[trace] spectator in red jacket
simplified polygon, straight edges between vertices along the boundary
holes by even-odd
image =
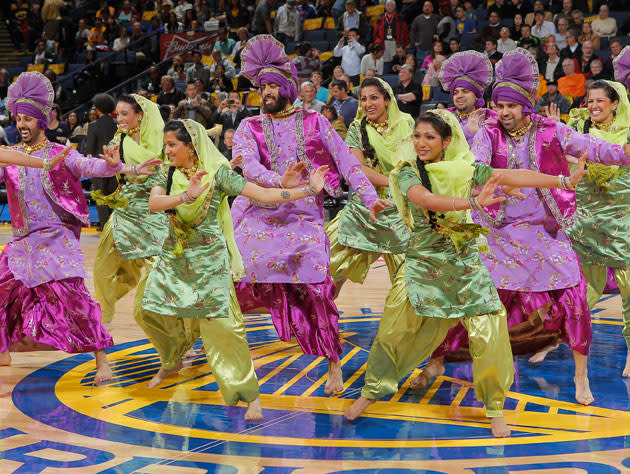
[[[408,25],[401,19],[396,11],[396,4],[395,0],[387,0],[385,3],[385,11],[374,27],[373,43],[382,45],[384,48],[384,54],[383,58],[384,62],[388,62],[392,60],[396,53],[396,44],[401,44],[406,47],[409,43],[409,36]]]

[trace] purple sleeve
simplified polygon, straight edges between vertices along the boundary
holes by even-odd
[[[474,155],[477,162],[489,165],[491,164],[492,152],[492,147],[490,138],[488,135],[486,130],[483,127],[474,135],[471,150]]]
[[[110,177],[119,173],[122,168],[122,161],[115,167],[111,167],[104,159],[81,155],[78,151],[72,150],[65,159],[65,163],[72,173],[74,175],[78,178],[101,177]]]
[[[4,182],[4,173],[5,175],[4,167],[0,167],[0,182]]]
[[[319,126],[323,143],[335,162],[340,173],[365,205],[370,208],[374,202],[379,198],[372,184],[363,172],[360,164],[341,137],[336,133],[327,119],[319,114],[318,119]]]
[[[562,123],[557,123],[557,134],[564,153],[578,158],[585,153],[588,152],[587,160],[605,165],[609,165],[630,166],[630,158],[627,157],[623,146],[614,144],[588,134],[582,134]]]
[[[246,120],[244,120],[239,126],[234,136],[234,144],[232,156],[235,157],[239,155],[243,156],[243,162],[241,168],[245,177],[249,180],[263,187],[281,187],[281,175],[273,171],[266,168],[260,161],[260,156],[257,143]]]

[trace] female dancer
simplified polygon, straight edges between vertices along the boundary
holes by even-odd
[[[344,208],[325,228],[331,243],[330,273],[335,283],[337,296],[346,278],[358,284],[364,281],[371,265],[383,253],[392,280],[395,271],[403,260],[402,256],[408,244],[409,232],[396,209],[387,207],[379,217],[378,222],[372,222],[369,218],[369,211],[357,196],[353,194]],[[363,168],[365,174],[375,187],[381,199],[388,196],[388,176],[399,160],[393,152],[394,146],[402,139],[410,136],[413,129],[413,118],[408,114],[400,112],[391,87],[386,82],[376,78],[370,78],[363,81],[360,90],[360,106],[356,118],[350,125],[345,141]]]
[[[397,273],[384,310],[377,336],[371,347],[362,395],[345,412],[346,419],[355,419],[379,398],[398,391],[398,381],[410,372],[432,352],[444,338],[449,328],[461,321],[468,332],[473,360],[474,385],[478,400],[484,402],[494,437],[510,436],[502,411],[506,394],[513,381],[513,364],[505,313],[491,276],[480,258],[474,238],[479,233],[480,225],[464,224],[467,209],[489,206],[506,198],[492,196],[499,181],[509,187],[573,187],[584,172],[584,156],[580,162],[577,173],[571,178],[545,175],[528,170],[494,170],[487,165],[475,163],[460,125],[454,115],[445,110],[436,110],[419,116],[413,136],[413,151],[408,140],[397,150],[403,160],[390,175],[390,187],[398,208],[412,232],[404,264]],[[469,199],[471,187],[485,185],[478,196]]]
[[[111,206],[114,210],[104,227],[96,254],[94,269],[95,296],[101,307],[103,323],[109,325],[113,318],[117,302],[140,282],[141,270],[146,260],[158,254],[168,231],[168,218],[162,213],[150,213],[148,209],[149,194],[157,179],[153,173],[142,173],[144,176],[128,176],[125,182],[121,183],[117,191],[108,196],[103,196],[98,193],[93,194],[98,204]],[[164,124],[157,105],[142,96],[134,94],[120,96],[116,108],[119,129],[113,141],[118,144],[120,156],[127,165],[135,169],[147,160],[155,159],[149,163],[155,166],[162,162],[163,132]]]
[[[319,193],[323,187],[327,166],[320,167],[311,175],[310,184],[298,189],[268,189],[250,183],[231,169],[228,161],[213,145],[202,125],[191,120],[169,121],[164,130],[165,152],[173,166],[167,169],[163,167],[149,198],[149,209],[153,212],[170,211],[170,223],[167,237],[153,267],[138,288],[134,313],[137,321],[159,352],[162,367],[147,386],[156,387],[165,377],[181,368],[180,359],[201,334],[208,360],[226,403],[231,406],[242,400],[249,404],[245,420],[262,420],[258,384],[244,331],[242,314],[236,297],[232,279],[244,276],[243,264],[236,244],[227,196],[239,194],[263,203],[270,204],[300,199]]]
[[[626,363],[622,373],[622,377],[630,377],[630,175],[629,168],[589,163],[586,178],[579,187],[576,194],[579,216],[576,224],[568,233],[574,248],[580,258],[583,272],[588,284],[587,296],[589,307],[593,307],[601,297],[607,282],[607,267],[614,269],[614,277],[621,294],[624,325],[623,333],[628,349]],[[587,108],[571,110],[569,125],[578,131],[621,145],[628,143],[628,134],[630,130],[630,105],[625,86],[618,82],[600,80],[593,83],[587,91]],[[630,54],[630,47],[626,49],[625,54]]]

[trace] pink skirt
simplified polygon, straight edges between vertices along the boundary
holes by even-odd
[[[329,275],[323,283],[298,284],[280,283],[235,283],[236,295],[242,310],[246,313],[255,309],[264,308],[270,312],[273,323],[282,341],[289,342],[293,335],[305,354],[321,356],[337,362],[342,351],[338,325],[339,313],[334,301],[334,283]]]
[[[0,259],[0,353],[10,350],[11,344],[18,342],[27,337],[39,345],[48,346],[69,353],[80,353],[96,351],[113,345],[113,340],[101,323],[101,312],[99,304],[91,298],[82,278],[77,277],[44,283],[30,289],[22,282],[16,279],[9,268],[6,254],[1,254]]]
[[[579,284],[569,288],[539,292],[522,292],[498,289],[498,294],[507,312],[510,340],[514,355],[532,354],[560,339],[566,342],[570,348],[584,355],[588,355],[592,338],[592,331],[589,308],[586,299],[586,279],[582,276]],[[460,323],[449,331],[444,341],[433,353],[432,357],[446,356],[449,361],[470,360],[467,332]],[[550,306],[544,321],[540,319],[536,311],[546,305]]]

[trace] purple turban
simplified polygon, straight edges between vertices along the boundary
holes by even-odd
[[[7,94],[7,107],[15,117],[18,114],[24,114],[33,117],[37,119],[37,125],[40,130],[46,130],[48,126],[50,118],[50,113],[54,100],[54,91],[51,82],[42,74],[38,72],[24,72],[19,75],[17,80],[9,86]]]
[[[503,58],[497,63],[495,71],[496,79],[493,88],[492,98],[493,102],[504,101],[519,104],[523,106],[523,113],[527,115],[533,113],[540,79],[538,67],[535,59],[529,52],[522,48],[517,48],[504,54]]]
[[[298,83],[297,70],[290,57],[285,53],[284,45],[270,35],[258,35],[249,40],[241,53],[241,70],[243,74],[259,87],[265,83],[273,83],[279,86],[281,95],[293,103],[298,95]]]
[[[493,73],[493,68],[491,63],[486,55],[476,51],[466,51],[454,54],[442,64],[439,74],[439,79],[444,89],[449,90],[452,96],[456,87],[461,87],[474,93],[477,98],[475,105],[478,109],[486,104],[483,98],[485,89],[489,86],[492,81]]]
[[[622,50],[618,56],[613,59],[613,64],[614,74],[615,80],[624,84],[626,88],[630,87],[630,46],[625,46]]]

